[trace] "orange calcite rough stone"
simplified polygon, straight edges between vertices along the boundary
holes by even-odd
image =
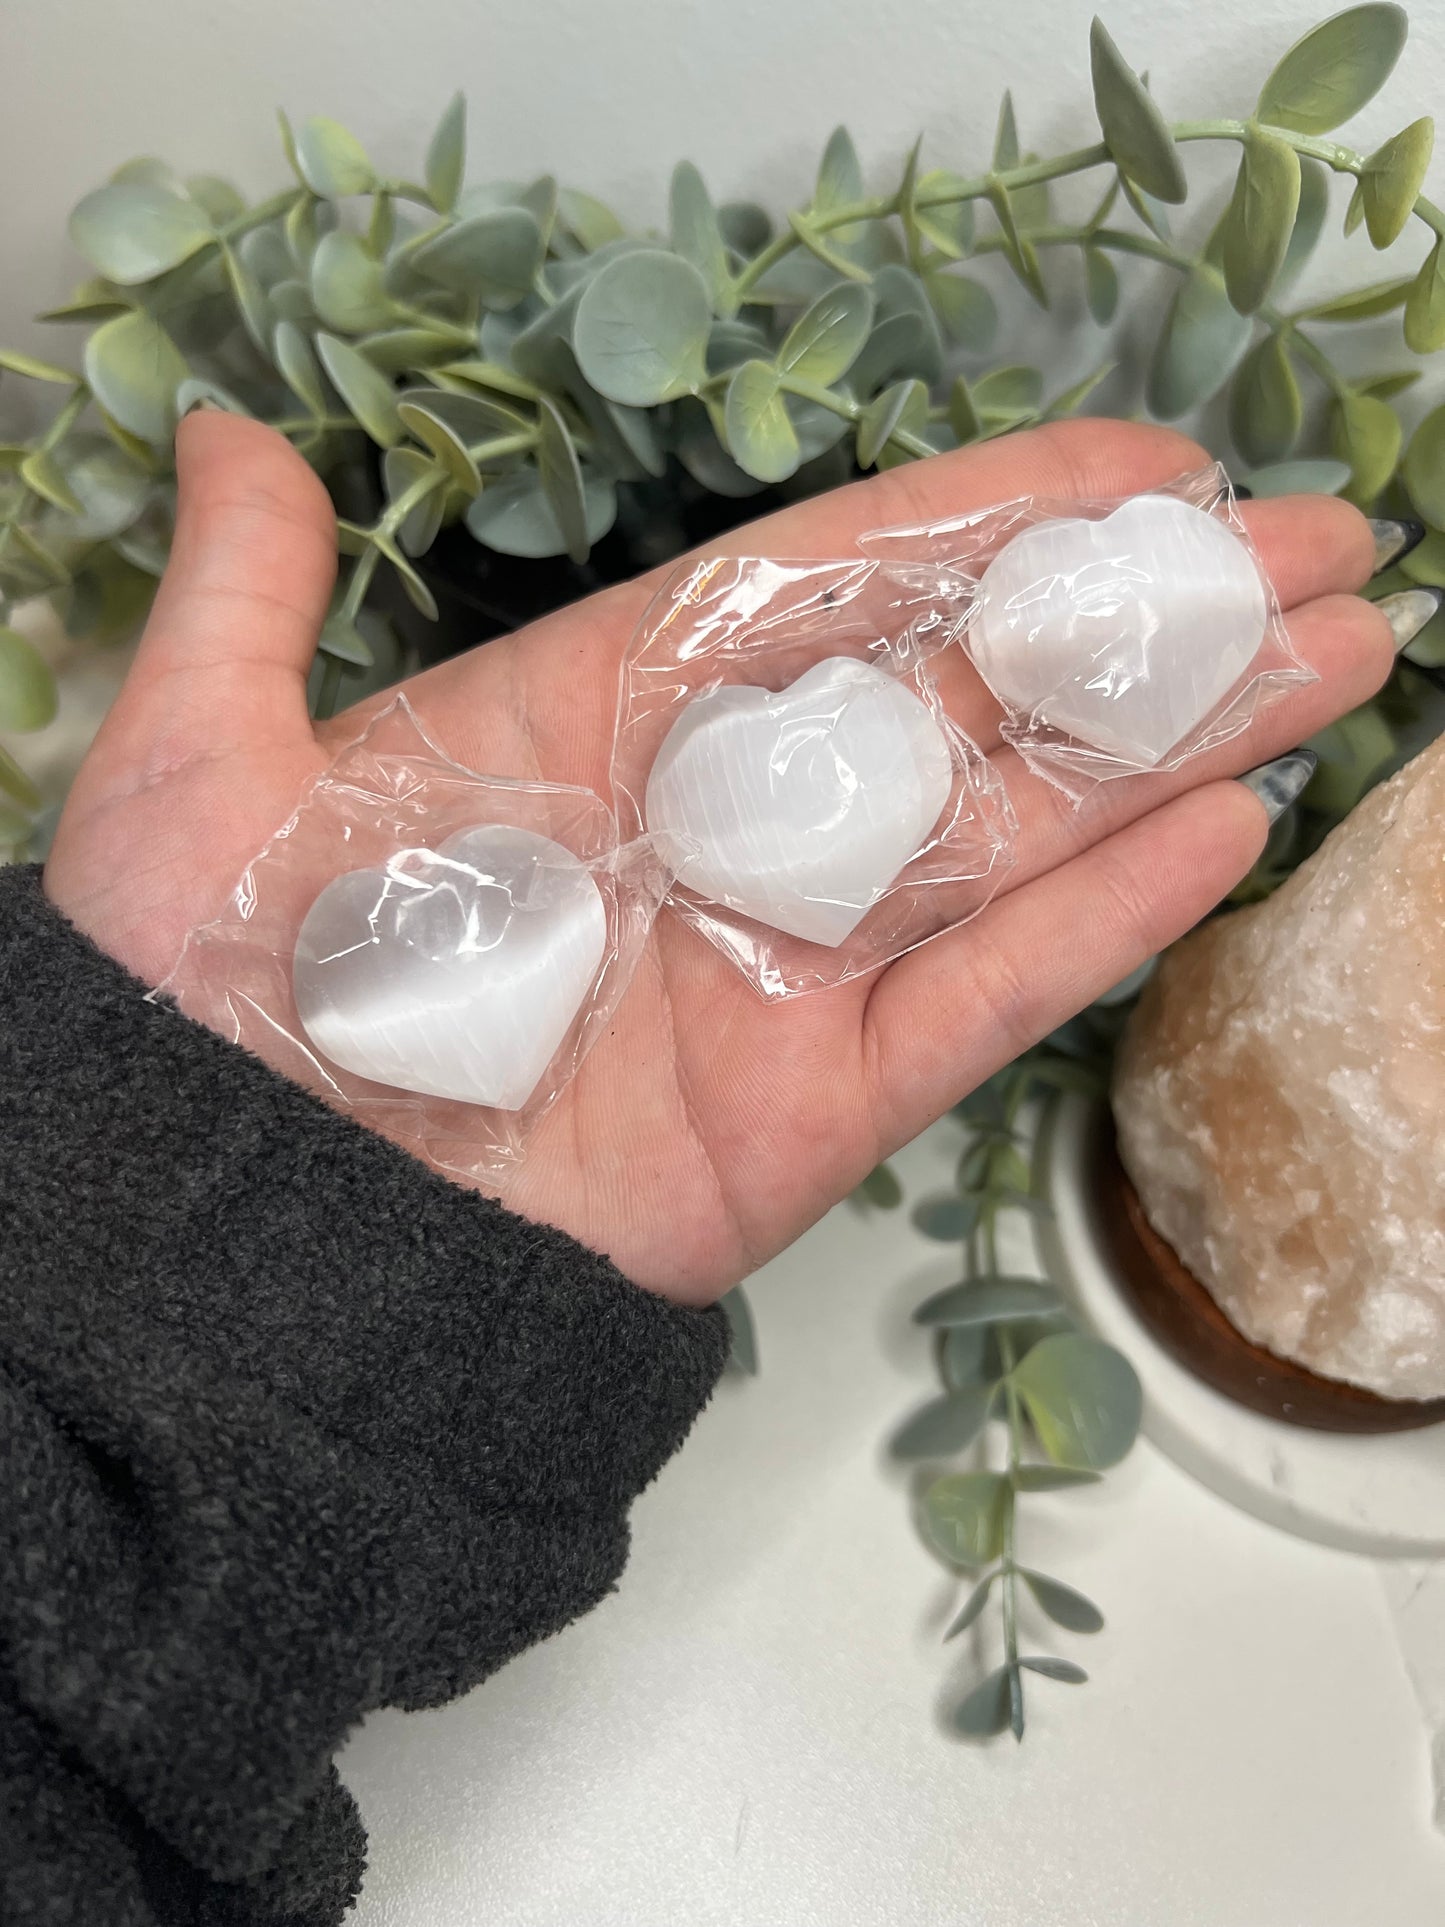
[[[1118,1057],[1113,1095],[1121,1155],[1151,1222],[1247,1337],[1326,1376],[1349,1381],[1387,1397],[1423,1399],[1445,1396],[1445,745],[1444,738],[1369,796],[1271,900],[1206,924],[1166,955],[1130,1022]]]

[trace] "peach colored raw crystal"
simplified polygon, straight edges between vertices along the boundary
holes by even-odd
[[[1123,1159],[1150,1220],[1245,1336],[1312,1369],[1395,1398],[1445,1396],[1445,743],[1443,738],[1370,796],[1271,900],[1206,924],[1167,954],[1128,1026],[1117,1064],[1113,1097]]]

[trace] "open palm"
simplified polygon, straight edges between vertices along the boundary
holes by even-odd
[[[1233,742],[1174,773],[1112,782],[1078,814],[998,743],[991,713],[958,717],[1003,773],[1021,823],[1017,864],[985,914],[861,981],[780,1004],[764,1003],[706,941],[665,913],[611,1026],[536,1131],[525,1163],[503,1186],[505,1202],[606,1252],[639,1283],[697,1303],[713,1298],[800,1233],[873,1166],[997,1068],[1183,932],[1224,895],[1256,859],[1267,825],[1258,801],[1227,778],[1290,747],[1377,689],[1393,660],[1387,622],[1351,592],[1370,569],[1370,533],[1357,511],[1329,498],[1249,504],[1245,512],[1286,611],[1295,651],[1321,675]],[[149,984],[167,974],[188,928],[217,914],[243,867],[291,811],[304,781],[362,727],[360,708],[317,730],[306,716],[305,682],[335,571],[331,509],[321,484],[281,438],[254,423],[205,412],[183,422],[178,440],[180,511],[173,557],[131,674],[72,788],[46,871],[48,894],[85,932]],[[414,678],[406,689],[422,722],[454,759],[489,773],[606,788],[621,654],[658,577],[613,589]],[[810,558],[848,553],[866,528],[933,519],[1022,494],[1110,496],[1157,485],[1207,459],[1195,445],[1168,431],[1088,420],[1052,426],[887,473],[756,523],[716,546],[734,552]]]

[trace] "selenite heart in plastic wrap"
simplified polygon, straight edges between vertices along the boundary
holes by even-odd
[[[646,825],[678,862],[678,881],[689,889],[790,934],[833,948],[843,942],[925,841],[948,801],[953,775],[949,741],[928,706],[904,684],[870,663],[839,656],[820,662],[779,693],[743,686],[724,686],[692,700],[664,740],[647,781]]]
[[[605,904],[587,867],[564,847],[530,830],[485,825],[450,836],[437,850],[405,850],[382,866],[342,874],[320,892],[299,929],[292,976],[298,1015],[309,1040],[330,1062],[365,1078],[417,1093],[516,1111],[529,1099],[580,1009],[602,959],[607,937]]]
[[[1264,636],[1269,606],[1258,566],[1245,543],[1219,518],[1176,497],[1145,495],[1129,500],[1103,520],[1065,519],[1037,524],[1010,540],[984,571],[968,633],[969,653],[995,695],[1025,718],[1146,768],[1159,762],[1203,721],[1249,667]]]

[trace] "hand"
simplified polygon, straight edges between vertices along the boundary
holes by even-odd
[[[1026,770],[983,718],[958,717],[1003,773],[1020,820],[1018,862],[989,910],[864,980],[781,1004],[766,1004],[702,938],[664,913],[611,1028],[537,1129],[524,1164],[502,1187],[506,1203],[607,1253],[638,1283],[688,1302],[707,1302],[790,1242],[888,1155],[994,1071],[1194,924],[1249,870],[1267,833],[1262,805],[1230,777],[1286,750],[1374,692],[1390,671],[1393,645],[1384,616],[1349,594],[1370,571],[1370,531],[1355,509],[1330,498],[1251,503],[1242,508],[1284,606],[1294,647],[1321,675],[1233,741],[1174,774],[1112,781],[1079,813]],[[180,425],[179,516],[172,558],[129,678],[75,781],[45,873],[49,896],[84,932],[150,984],[168,973],[188,928],[217,914],[245,865],[292,810],[303,782],[359,730],[371,703],[317,729],[307,717],[305,681],[334,576],[333,516],[324,487],[282,439],[257,424],[204,412]],[[607,591],[412,679],[406,689],[422,723],[456,760],[489,773],[607,788],[619,659],[658,576]],[[921,522],[1024,494],[1110,496],[1152,487],[1208,459],[1192,442],[1162,429],[1091,420],[1058,424],[885,473],[735,532],[715,549],[803,557],[844,555],[867,528]]]

